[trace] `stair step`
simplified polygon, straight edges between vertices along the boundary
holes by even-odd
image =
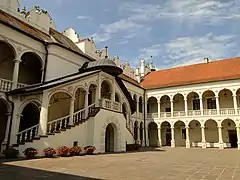
[[[61,131],[54,131],[54,133],[61,133]]]
[[[55,135],[55,133],[47,133],[47,135]]]
[[[39,137],[34,137],[33,140],[40,140],[41,136]]]
[[[47,138],[49,136],[47,135],[40,135],[40,138]]]

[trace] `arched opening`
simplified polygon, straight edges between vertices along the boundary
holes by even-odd
[[[217,122],[211,119],[210,119],[206,121],[205,124],[205,136],[207,144],[209,144],[209,147],[217,147],[217,145],[216,145],[219,141],[218,133]]]
[[[5,42],[1,41],[0,42],[0,48],[1,52],[5,52],[0,54],[0,78],[3,79],[12,81],[13,76],[12,78],[13,73],[14,65],[15,52],[13,47]],[[0,89],[1,91],[1,86]]]
[[[143,144],[143,131],[145,130],[143,128],[144,126],[142,121],[140,124],[140,142],[142,146]]]
[[[158,131],[157,124],[155,122],[151,122],[148,126],[148,130],[149,146],[152,147],[158,147]]]
[[[201,138],[202,140],[201,131],[201,127],[200,123],[196,120],[192,120],[189,124],[189,133],[190,141],[193,147],[200,147],[201,145]]]
[[[143,113],[143,100],[141,95],[139,98],[139,112],[142,113]]]
[[[185,109],[184,96],[181,94],[176,94],[173,98],[173,107],[174,111],[184,111]]]
[[[105,135],[105,152],[114,152],[114,151],[115,146],[114,148],[115,139],[114,141],[115,137],[115,134],[113,124],[112,125],[111,123],[107,125]]]
[[[138,135],[138,123],[136,120],[134,123],[134,137],[135,143],[137,143]]]
[[[111,99],[111,92],[112,94],[111,90],[111,86],[108,82],[104,80],[101,85],[101,98],[106,99],[112,100]]]
[[[85,89],[81,88],[78,88],[76,92],[75,93],[75,97],[74,108],[74,112],[76,112],[80,110],[85,108],[85,99],[86,93]]]
[[[137,97],[135,93],[133,96],[134,105],[137,111]]]
[[[127,114],[128,114],[127,110],[127,106],[124,102],[122,105],[122,112],[126,120],[127,120]]]
[[[186,132],[185,123],[181,121],[177,121],[174,125],[174,134],[175,142],[175,146],[185,147],[186,145]]]
[[[58,131],[61,129],[63,129],[68,125],[69,121],[70,104],[71,100],[71,96],[65,92],[57,92],[51,96],[49,103],[48,116],[48,121],[49,123],[48,128],[48,132],[53,132]]]
[[[35,54],[31,52],[27,52],[23,54],[21,58],[21,62],[19,66],[19,75],[18,82],[21,83],[30,85],[33,84],[41,83],[42,77],[42,66],[40,57],[39,57]]]
[[[171,139],[172,141],[171,132],[171,126],[169,122],[166,121],[162,123],[161,126],[161,134],[162,146],[171,146]]]
[[[120,97],[118,93],[115,93],[115,102],[119,102],[120,104]]]
[[[1,150],[1,146],[5,138],[6,128],[7,126],[8,116],[7,112],[8,114],[8,109],[6,105],[6,102],[2,99],[0,99],[0,148]]]
[[[150,97],[147,102],[147,112],[150,113],[157,113],[158,111],[157,99],[154,97]]]
[[[202,96],[203,100],[203,109],[216,109],[216,100],[214,92],[210,90],[208,90],[204,92]],[[204,114],[206,115],[205,112]]]
[[[91,105],[95,103],[96,101],[96,92],[97,86],[93,84],[92,83],[89,87],[88,93],[89,91],[88,98],[88,105]]]
[[[166,112],[168,117],[171,116],[171,106],[170,97],[166,95],[165,95],[161,97],[160,102],[160,109],[161,107],[160,111],[162,112]]]
[[[222,126],[222,132],[223,142],[226,143],[227,147],[236,148],[238,146],[237,143],[238,140],[237,137],[236,125],[234,121],[230,119],[227,119],[223,120],[221,124]]]
[[[233,97],[233,93],[228,89],[224,89],[220,91],[218,97],[219,95],[219,104],[220,108],[224,108],[221,110],[222,111],[221,114],[224,114],[224,110],[222,110],[225,108],[232,108],[234,113]]]
[[[199,111],[200,114],[200,101],[199,96],[196,92],[192,92],[188,94],[187,97],[188,113],[188,115],[192,116],[193,115],[193,111]]]
[[[39,124],[40,113],[40,109],[39,109],[38,105],[32,102],[32,103],[27,104],[24,108],[21,114],[22,114],[21,119],[20,117],[19,132],[21,132],[38,124]],[[38,129],[35,128],[31,131],[26,132],[27,134],[28,135],[24,134],[20,135],[23,137],[17,137],[19,138],[23,141],[29,140],[36,135]]]

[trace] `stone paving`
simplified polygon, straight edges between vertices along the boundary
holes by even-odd
[[[201,180],[199,179],[210,180],[232,180],[230,179],[239,180],[240,178],[240,152],[236,149],[227,149],[223,150],[215,149],[203,149],[193,148],[189,149],[183,148],[174,148],[166,147],[161,149],[161,151],[149,151],[133,153],[114,154],[86,156],[63,158],[43,159],[28,160],[11,162],[2,162],[0,165],[0,179],[3,180],[41,180],[56,180],[70,180],[93,179],[130,180],[153,180],[157,179],[170,180]]]

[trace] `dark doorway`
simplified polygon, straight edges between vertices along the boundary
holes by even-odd
[[[166,146],[171,146],[171,133],[167,132],[166,135]]]
[[[7,113],[8,112],[7,109],[6,105],[3,101],[3,100],[0,99],[0,148],[1,150],[1,146],[4,140],[6,131],[7,122],[8,118]]]
[[[156,123],[155,122],[151,122],[148,127],[148,131],[149,145],[151,147],[157,147],[158,145],[158,128]]]
[[[110,124],[106,127],[105,138],[105,152],[114,152],[114,129],[112,125]]]
[[[237,134],[236,130],[228,130],[229,139],[230,145],[231,143],[231,148],[236,148],[237,146]]]

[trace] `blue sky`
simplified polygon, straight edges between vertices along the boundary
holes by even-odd
[[[240,0],[148,0],[51,0],[20,0],[21,7],[26,6],[28,9],[34,5],[38,5],[49,12],[56,24],[57,28],[61,32],[70,27],[74,28],[82,38],[93,36],[96,42],[98,48],[109,47],[109,53],[113,56],[118,54],[121,60],[129,63],[134,66],[138,66],[140,58],[148,61],[152,61],[159,69],[202,62],[204,57],[208,57],[211,60],[235,57],[240,56]]]

